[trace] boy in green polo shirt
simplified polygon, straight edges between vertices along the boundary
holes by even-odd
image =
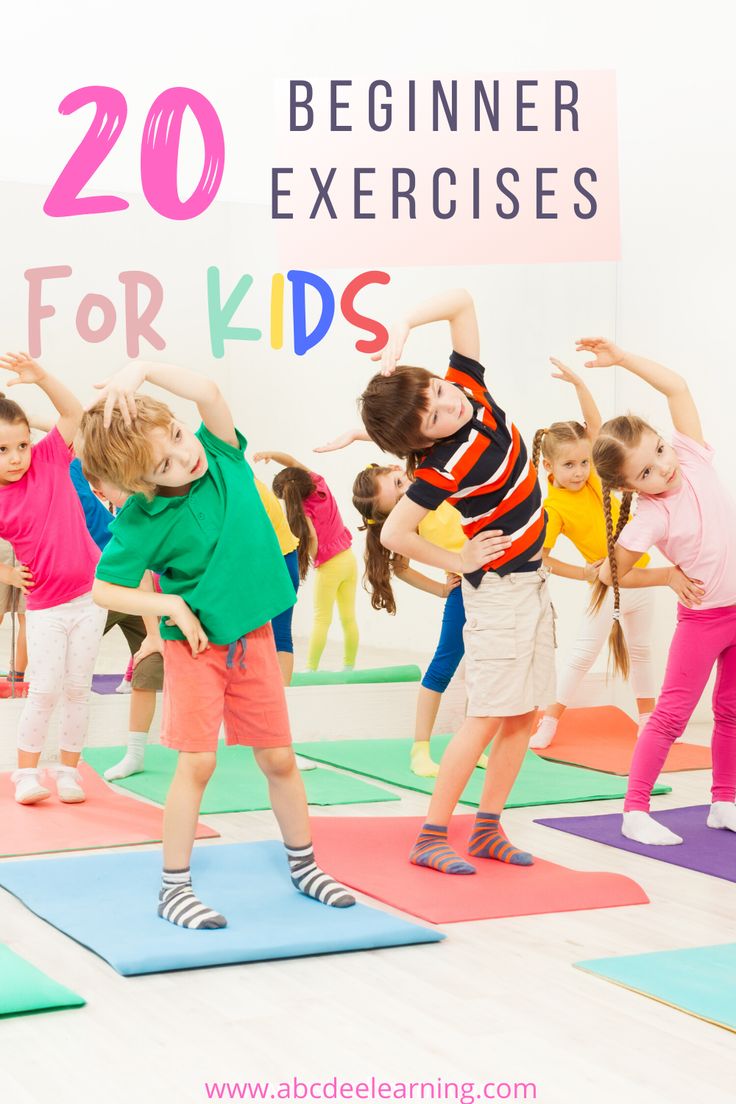
[[[299,891],[336,908],[355,904],[354,897],[317,866],[313,855],[305,791],[293,754],[285,696],[269,620],[295,603],[294,591],[276,538],[243,455],[246,441],[235,428],[230,410],[214,382],[180,367],[135,361],[100,386],[103,395],[82,420],[84,471],[90,482],[106,480],[132,495],[111,525],[112,537],[99,562],[93,597],[104,608],[163,617],[165,672],[161,742],[180,751],[164,814],[164,867],[157,913],[180,927],[223,928],[227,920],[196,897],[191,884],[190,861],[202,795],[215,767],[218,733],[224,722],[227,743],[249,745],[268,782],[272,807],[284,839],[293,883]],[[196,434],[176,419],[167,405],[135,393],[145,380],[196,403],[203,423]],[[136,589],[147,567],[160,574],[160,595]]]

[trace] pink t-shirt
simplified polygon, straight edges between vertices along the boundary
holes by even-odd
[[[705,594],[699,610],[736,605],[736,504],[723,486],[712,465],[714,450],[676,431],[671,440],[680,466],[681,485],[675,490],[657,495],[639,494],[635,517],[624,527],[618,542],[629,551],[643,551],[653,546],[691,578],[702,581]]]
[[[32,447],[31,465],[26,473],[17,483],[0,486],[0,535],[12,545],[18,562],[26,565],[32,573],[34,586],[27,596],[27,610],[37,610],[56,606],[90,592],[100,551],[87,531],[83,509],[69,474],[71,451],[55,426],[42,441]]]
[[[315,486],[315,491],[303,500],[304,511],[313,522],[318,541],[318,549],[314,564],[318,567],[341,552],[347,550],[352,545],[352,538],[342,519],[336,502],[322,476],[310,471],[310,476]]]

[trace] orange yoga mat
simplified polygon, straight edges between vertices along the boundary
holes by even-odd
[[[407,857],[423,821],[417,817],[314,817],[310,823],[319,864],[340,881],[380,901],[435,924],[648,903],[648,897],[636,882],[619,874],[577,871],[536,858],[533,867],[516,867],[493,860],[468,858],[477,869],[476,875],[454,876],[410,864]],[[449,835],[451,845],[466,859],[465,845],[475,817],[462,815],[453,818]]]
[[[548,748],[538,751],[538,755],[549,760],[621,775],[628,775],[637,734],[637,723],[620,709],[610,706],[567,709],[560,720],[554,740]],[[671,748],[663,768],[663,772],[670,772],[712,768],[711,748],[692,744],[676,742]]]
[[[53,796],[36,805],[26,807],[15,802],[13,795],[14,787],[8,772],[0,775],[0,857],[102,848],[160,842],[162,838],[163,809],[114,792],[86,763],[80,763],[80,774],[88,800],[78,804],[64,804],[57,798],[53,778],[45,781]],[[220,834],[204,824],[198,824],[197,838],[215,838]]]

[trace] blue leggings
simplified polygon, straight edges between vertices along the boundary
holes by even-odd
[[[277,652],[284,652],[293,653],[292,620],[294,607],[292,606],[272,619],[272,625]],[[294,587],[295,595],[298,591],[299,583],[298,556],[296,549],[283,557]]]
[[[466,620],[461,586],[456,586],[446,598],[439,642],[421,684],[426,688],[439,693],[444,693],[456,671],[464,655],[463,628]]]

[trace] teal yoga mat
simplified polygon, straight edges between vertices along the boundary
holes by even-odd
[[[736,943],[725,944],[635,955],[589,960],[575,963],[576,967],[716,1025],[736,1032]]]
[[[626,790],[626,780],[606,773],[543,760],[533,752],[528,752],[518,778],[507,803],[507,808],[623,798]],[[294,745],[298,754],[390,784],[428,794],[433,792],[434,780],[416,777],[409,769],[411,741],[404,739],[372,739],[310,742]],[[460,799],[465,804],[478,806],[486,772],[476,768]],[[446,735],[433,738],[431,746],[433,756],[438,762],[451,737]],[[658,794],[671,792],[671,786],[657,785],[653,792]]]
[[[0,944],[0,1017],[7,1017],[21,1014],[81,1007],[86,1003],[83,998],[52,979],[12,951],[7,946]]]
[[[391,667],[373,668],[335,672],[325,671],[295,673],[292,677],[290,687],[387,683],[419,682],[422,673],[417,665],[392,666]]]
[[[265,778],[256,765],[250,749],[227,745],[220,741],[216,770],[205,791],[200,811],[202,815],[219,813],[264,810],[271,807]],[[355,778],[318,768],[303,775],[308,804],[326,806],[400,800],[396,795]],[[145,750],[145,771],[114,783],[129,792],[163,805],[175,770],[178,754],[175,750],[151,744]],[[85,748],[84,758],[99,774],[120,760],[126,750],[122,747],[107,748]]]

